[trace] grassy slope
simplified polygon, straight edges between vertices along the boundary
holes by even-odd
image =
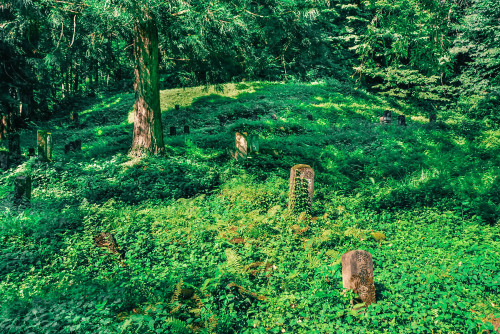
[[[246,83],[226,85],[224,92],[197,88],[161,92],[165,133],[169,126],[191,125],[191,136],[165,137],[168,157],[130,161],[127,155],[132,129],[130,116],[134,95],[125,93],[87,101],[81,112],[82,129],[68,129],[66,117],[42,125],[54,133],[55,162],[41,166],[30,160],[3,174],[0,183],[0,241],[0,301],[0,332],[141,332],[187,332],[194,330],[222,332],[332,332],[457,333],[478,332],[485,318],[500,317],[499,230],[499,215],[500,133],[478,123],[451,117],[436,127],[427,126],[423,112],[406,105],[332,83],[328,85]],[[378,303],[360,315],[350,311],[349,298],[342,295],[340,256],[351,249],[365,249],[373,254]],[[286,209],[289,167],[306,162],[316,170],[314,218],[290,215]],[[34,176],[32,210],[19,212],[9,206],[13,176],[28,171]],[[236,131],[253,133],[260,137],[260,152],[244,162],[233,162],[227,153]],[[93,236],[104,231],[114,232],[119,246],[126,251],[125,260],[93,246]],[[380,126],[375,122],[385,108],[411,116],[408,127]],[[83,139],[83,152],[63,155],[64,143],[79,138]],[[35,145],[35,128],[21,134],[23,150]],[[382,232],[386,238],[377,242],[371,233]],[[220,127],[218,117],[227,118],[227,127]],[[182,105],[179,113],[171,110],[176,103]],[[100,124],[103,114],[109,118],[108,124]],[[259,114],[260,120],[252,120],[252,114]]]

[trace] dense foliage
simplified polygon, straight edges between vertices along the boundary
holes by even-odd
[[[191,125],[191,134],[166,137],[167,157],[128,158],[132,124],[128,121],[134,100],[132,93],[107,94],[87,101],[88,106],[72,106],[81,113],[81,127],[73,128],[64,114],[42,125],[54,134],[54,163],[38,163],[34,157],[2,174],[0,181],[0,332],[11,333],[235,333],[327,333],[475,333],[493,329],[499,318],[500,290],[500,234],[499,225],[500,135],[484,122],[464,119],[452,114],[443,122],[430,126],[421,109],[332,81],[320,85],[247,83],[225,85],[224,94],[199,88],[162,91],[162,109],[171,111],[176,103],[181,110],[162,114],[164,125],[181,127]],[[351,294],[343,295],[340,256],[351,249],[364,249],[373,254],[377,301],[363,312],[355,311],[350,303]],[[315,191],[312,216],[287,212],[289,169],[297,163],[308,163],[316,170]],[[260,151],[244,161],[235,162],[227,152],[237,131],[246,131],[260,137]],[[28,172],[33,176],[32,209],[21,210],[11,205],[13,177]],[[408,115],[408,127],[373,123],[386,108]],[[95,237],[104,232],[114,233],[120,253],[98,245]],[[63,154],[63,144],[79,138],[83,140],[83,151]],[[21,132],[23,152],[35,143],[34,127]],[[101,125],[101,116],[109,117],[110,124]],[[228,120],[225,128],[218,125],[221,118]],[[261,119],[251,119],[256,112]]]

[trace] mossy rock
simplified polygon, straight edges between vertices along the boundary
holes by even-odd
[[[378,232],[374,232],[370,234],[372,235],[371,236],[378,242],[379,242],[386,239],[386,236],[382,233]]]

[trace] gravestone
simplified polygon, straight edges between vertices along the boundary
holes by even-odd
[[[81,151],[82,143],[83,142],[79,139],[73,142],[73,150],[76,151]]]
[[[252,114],[251,119],[255,121],[259,120],[259,116],[256,114]]]
[[[190,134],[190,127],[187,125],[185,125],[184,128],[184,134]]]
[[[66,144],[64,148],[64,150],[65,154],[69,153],[71,150],[71,146],[70,144]]]
[[[429,123],[435,123],[437,120],[437,115],[435,114],[430,114],[429,117]]]
[[[307,117],[308,120],[313,121],[313,115],[312,114],[308,114]]]
[[[16,133],[17,134],[12,134],[9,136],[9,140],[8,144],[9,148],[9,152],[14,156],[19,156],[21,155],[20,140],[20,135]]]
[[[29,148],[28,149],[28,156],[35,156],[35,148],[31,147]]]
[[[366,307],[367,306],[375,302],[375,290],[373,268],[373,261],[372,256],[369,252],[362,250],[355,250],[345,253],[342,257],[342,277],[344,289],[352,290],[359,296],[359,300],[354,300],[353,303],[356,304],[364,302]]]
[[[31,176],[17,176],[14,180],[14,205],[28,207],[30,206],[31,192]]]
[[[10,152],[6,151],[0,151],[0,170],[4,170],[5,171],[9,169],[9,158]]]
[[[45,161],[51,161],[52,159],[52,151],[53,145],[52,138],[52,134],[48,132],[42,130],[38,130],[37,133],[37,138],[38,156],[40,160]]]
[[[260,147],[259,138],[257,135],[252,135],[248,137],[249,151],[251,153],[255,153],[259,152]]]
[[[314,187],[314,170],[308,165],[300,164],[292,167],[290,173],[290,179],[289,202],[288,208],[293,211],[300,212],[306,212],[310,213],[312,209],[312,202]]]
[[[175,104],[177,105],[175,105],[175,110],[178,111],[180,110],[180,105]]]
[[[399,115],[398,118],[398,125],[403,126],[407,126],[406,121],[406,119],[404,115]]]
[[[392,114],[390,110],[386,110],[385,109],[384,114],[381,118],[380,116],[380,124],[390,124],[392,121]]]
[[[248,154],[248,150],[247,133],[245,132],[241,133],[237,132],[235,134],[235,149],[233,157],[237,160],[242,159],[246,159]]]
[[[226,116],[218,116],[220,126],[223,127],[224,127],[227,121],[228,120]]]
[[[78,126],[79,124],[79,116],[77,112],[72,112],[70,116],[70,118],[74,126]]]
[[[172,127],[174,126],[170,127],[170,136],[175,136],[176,134],[176,127]]]

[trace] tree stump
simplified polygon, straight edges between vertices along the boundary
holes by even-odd
[[[17,176],[14,181],[14,200],[13,198],[14,205],[24,207],[29,207],[31,198],[31,176]]]
[[[37,133],[37,137],[38,155],[39,159],[43,161],[51,161],[52,159],[53,142],[52,141],[52,134],[48,132],[42,130],[38,130]]]
[[[9,169],[9,165],[10,161],[9,160],[10,152],[8,151],[0,151],[0,170],[1,170],[5,171]]]
[[[360,297],[352,301],[353,304],[358,304],[364,302],[366,307],[367,306],[375,302],[375,290],[373,268],[373,261],[372,256],[369,252],[362,250],[355,250],[345,253],[342,257],[342,277],[344,289],[352,290]]]
[[[314,187],[314,170],[308,165],[300,164],[292,167],[290,173],[289,205],[288,206],[289,210],[296,212],[301,212],[312,213],[312,203]]]

